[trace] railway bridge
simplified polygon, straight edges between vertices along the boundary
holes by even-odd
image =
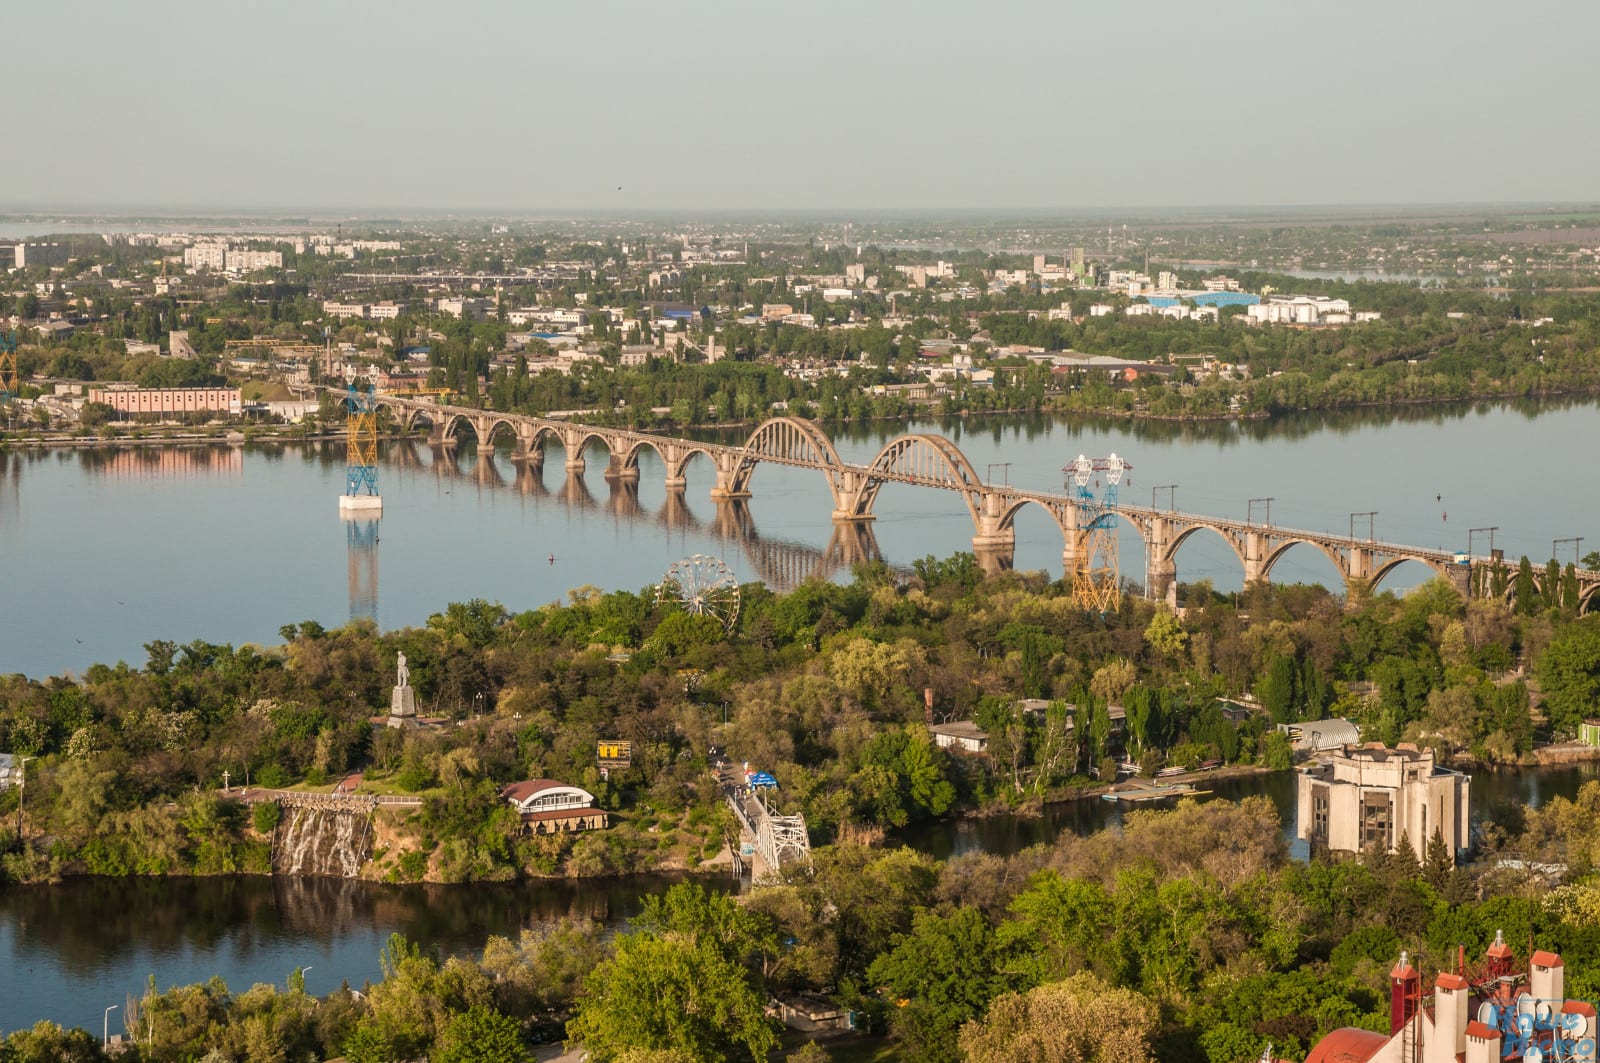
[[[687,466],[696,457],[705,457],[715,472],[710,497],[717,502],[750,498],[753,472],[764,463],[819,471],[830,493],[834,523],[857,526],[875,519],[875,503],[884,484],[898,483],[959,493],[973,521],[973,550],[987,569],[1009,568],[1015,550],[1015,517],[1031,504],[1047,513],[1063,534],[1063,566],[1070,574],[1089,547],[1090,527],[1079,501],[1068,494],[985,482],[970,461],[947,437],[910,432],[889,441],[868,464],[845,461],[818,424],[788,415],[765,420],[738,447],[647,432],[441,404],[427,400],[379,394],[373,404],[404,432],[427,426],[429,443],[446,448],[468,429],[484,447],[509,436],[516,461],[540,467],[552,440],[565,451],[568,471],[582,473],[589,444],[598,442],[610,455],[605,477],[613,482],[637,482],[641,454],[652,450],[663,464],[668,495],[687,488]],[[1403,563],[1422,563],[1465,595],[1487,594],[1504,579],[1504,562],[1497,556],[1468,556],[1438,549],[1293,528],[1260,521],[1229,519],[1169,509],[1120,504],[1112,512],[1136,531],[1145,546],[1145,592],[1148,597],[1163,598],[1176,583],[1176,552],[1195,533],[1212,531],[1232,548],[1242,567],[1246,583],[1270,579],[1274,568],[1290,548],[1304,544],[1321,552],[1344,578],[1347,591],[1371,591]],[[1600,572],[1577,571],[1582,611],[1600,602]]]

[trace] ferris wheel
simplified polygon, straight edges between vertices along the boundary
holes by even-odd
[[[675,602],[687,613],[714,617],[726,631],[731,632],[737,620],[740,607],[740,592],[738,583],[731,569],[720,559],[702,554],[696,554],[671,564],[658,589],[657,605]]]

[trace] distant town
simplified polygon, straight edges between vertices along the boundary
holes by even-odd
[[[0,300],[16,363],[7,427],[32,433],[101,435],[156,425],[292,425],[328,412],[318,386],[349,384],[548,416],[583,416],[640,427],[742,421],[788,411],[824,419],[1042,408],[1170,417],[1250,416],[1295,409],[1593,390],[1589,368],[1549,359],[1586,334],[1584,322],[1549,305],[1561,293],[1578,299],[1600,272],[1600,231],[1557,220],[1415,218],[1406,224],[1290,225],[1265,231],[1230,225],[984,230],[877,228],[870,225],[363,222],[46,237],[0,245],[0,260],[12,263]]]

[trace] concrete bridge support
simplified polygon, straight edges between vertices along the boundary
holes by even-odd
[[[717,502],[739,499],[746,499],[752,496],[747,487],[748,471],[743,468],[743,456],[732,452],[731,454],[716,454],[715,459],[715,483],[709,493],[712,500]]]
[[[1005,518],[1008,500],[998,492],[986,492],[979,497],[976,518],[976,530],[972,540],[974,552],[980,555],[987,553],[1003,553],[1014,557],[1016,535],[1014,524],[1008,523],[1002,524]]]
[[[637,463],[627,463],[626,457],[613,452],[610,457],[604,476],[605,480],[628,482],[636,484],[641,476]]]
[[[1253,529],[1245,533],[1244,550],[1242,558],[1244,573],[1244,582],[1247,586],[1264,578],[1266,574],[1266,562],[1270,548],[1266,535]]]
[[[512,455],[514,461],[542,466],[545,458],[543,442],[536,429],[522,425],[516,427],[516,444]]]
[[[866,474],[847,470],[830,473],[830,489],[833,493],[834,507],[832,518],[835,523],[856,523],[875,521],[875,514],[871,511],[879,484],[874,482]]]

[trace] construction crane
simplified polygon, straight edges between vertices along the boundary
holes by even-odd
[[[1121,600],[1120,571],[1115,511],[1118,503],[1118,488],[1124,473],[1132,468],[1131,463],[1113,453],[1107,458],[1091,458],[1081,455],[1062,469],[1068,478],[1066,485],[1077,509],[1073,549],[1073,601],[1087,610],[1106,614],[1119,608]]]

